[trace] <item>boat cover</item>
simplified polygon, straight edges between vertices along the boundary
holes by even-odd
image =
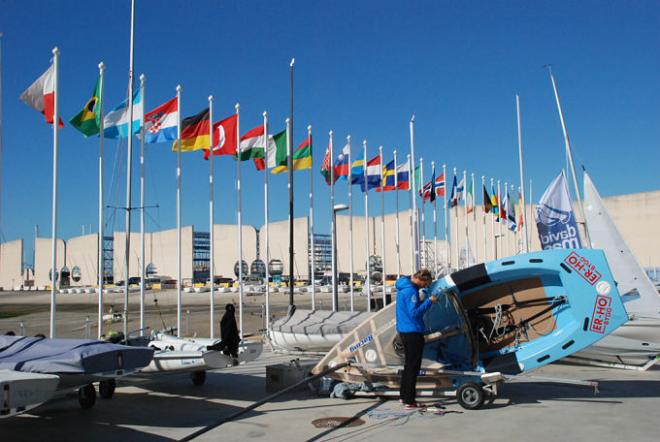
[[[361,312],[340,311],[338,312],[313,310],[296,310],[293,315],[281,318],[271,324],[271,330],[286,333],[300,333],[310,335],[319,335],[321,336],[338,334],[343,335],[351,331],[358,325],[371,316],[371,313]]]
[[[81,339],[51,339],[35,337],[7,336],[0,336],[0,369],[5,369],[28,372],[64,374],[97,374],[129,372],[148,365],[153,357],[154,350],[146,347],[130,347],[97,340]]]

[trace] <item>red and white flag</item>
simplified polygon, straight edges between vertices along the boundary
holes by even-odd
[[[21,94],[20,99],[31,107],[44,115],[46,122],[52,124],[53,120],[55,96],[55,77],[54,66],[52,63],[49,68],[31,85]],[[63,127],[63,123],[60,117],[58,126]]]
[[[213,155],[235,155],[237,148],[237,132],[236,130],[238,118],[237,114],[229,117],[213,124]],[[209,150],[205,148],[204,153],[204,159],[209,159]]]

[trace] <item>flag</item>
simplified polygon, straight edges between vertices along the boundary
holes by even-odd
[[[423,187],[419,192],[419,195],[422,197],[423,201],[427,201],[434,202],[436,197],[435,184],[436,180],[435,175],[435,169],[433,169],[431,179]]]
[[[364,162],[362,158],[353,162],[351,166],[351,185],[354,185],[358,184],[362,185],[364,182]]]
[[[506,201],[501,201],[502,198],[500,194],[500,198],[498,198],[498,211],[497,220],[506,220],[507,217],[506,212],[505,204],[503,203]],[[506,195],[504,197],[506,200]]]
[[[213,155],[235,155],[237,146],[237,130],[238,116],[235,114],[227,118],[213,124]],[[204,149],[204,159],[208,160],[210,153],[210,149]]]
[[[465,195],[465,203],[467,207],[466,211],[467,211],[468,214],[473,212],[474,210],[474,191],[472,183],[470,180],[467,191]]]
[[[541,245],[543,249],[567,248],[581,248],[581,244],[578,232],[577,225],[573,212],[566,179],[562,172],[548,187],[541,198],[539,204],[536,208],[536,221]]]
[[[178,98],[176,97],[159,106],[153,110],[145,114],[144,129],[145,137],[144,142],[150,144],[177,140],[177,129],[179,117],[178,106]]]
[[[293,155],[293,170],[304,170],[311,169],[312,165],[312,146],[311,137],[307,137],[297,148]],[[285,150],[284,164],[276,167],[271,171],[274,174],[280,173],[288,171],[286,154]],[[285,130],[282,134],[286,135]],[[285,141],[287,137],[283,137]]]
[[[128,138],[128,133],[129,111],[126,98],[121,104],[116,107],[104,117],[104,137],[112,139],[123,138]],[[138,89],[133,95],[133,128],[132,126],[133,135],[139,133],[141,128],[143,110],[141,93]]]
[[[449,202],[450,208],[457,207],[459,200],[463,198],[464,182],[463,178],[460,183],[457,184],[457,180],[456,175],[454,175],[452,189],[451,197]]]
[[[54,82],[55,78],[54,67],[52,63],[49,68],[35,81],[20,95],[20,100],[32,108],[43,114],[47,123],[53,124],[54,104],[55,97]],[[60,117],[59,126],[63,128],[63,123]]]
[[[483,187],[483,208],[485,213],[491,212],[494,206],[491,197],[488,192],[484,184]]]
[[[87,102],[81,111],[69,120],[70,124],[79,131],[86,137],[98,134],[100,131],[100,94],[101,80],[99,76],[91,98]]]
[[[325,153],[321,168],[321,173],[324,177],[327,184],[332,186],[336,182],[337,178],[333,171],[331,172],[330,144],[330,143],[330,141]],[[334,178],[334,180],[331,179]]]
[[[287,136],[286,129],[274,135],[269,135],[267,153],[267,165],[270,170],[278,167],[284,166],[286,170],[288,161],[287,150]],[[256,165],[262,160],[258,158],[254,160]],[[256,166],[258,170],[263,170],[263,167]]]
[[[376,192],[386,191],[390,191],[395,190],[395,178],[394,161],[392,160],[383,167],[383,177],[379,187],[376,188]]]
[[[504,206],[507,222],[507,227],[512,231],[516,231],[516,218],[514,206],[511,202],[508,191],[507,191],[505,195]]]
[[[524,225],[523,210],[523,201],[522,197],[521,192],[518,192],[518,216],[517,227],[518,231],[522,230],[522,229]]]
[[[410,169],[409,160],[406,160],[406,162],[402,164],[397,166],[397,182],[398,190],[410,190]]]
[[[245,161],[251,159],[263,159],[265,155],[264,152],[266,144],[264,133],[264,125],[260,125],[247,132],[240,138],[239,153],[239,157],[240,161]],[[263,169],[263,161],[259,162],[255,160],[256,169]]]
[[[181,151],[186,152],[198,150],[210,147],[210,130],[209,126],[210,122],[208,107],[197,114],[184,119],[181,124]],[[173,143],[172,148],[173,152],[178,150],[178,140]]]
[[[420,192],[418,191],[422,188],[421,177],[421,168],[418,164],[415,168],[414,176],[415,180],[415,187],[416,187],[415,191]]]
[[[363,192],[367,192],[372,189],[380,187],[381,183],[381,162],[380,155],[378,155],[367,162],[366,176],[367,180],[366,187],[364,181],[361,185],[361,189]]]
[[[347,179],[349,174],[349,164],[348,164],[350,153],[350,145],[346,144],[342,149],[340,153],[334,163],[334,176],[337,178],[342,177]]]
[[[446,185],[444,172],[443,172],[436,178],[435,185],[435,193],[437,197],[444,197],[445,195],[445,189]]]
[[[499,204],[498,200],[497,193],[491,182],[491,195],[490,200],[491,198],[492,212],[497,215],[496,216],[496,217],[499,222]]]

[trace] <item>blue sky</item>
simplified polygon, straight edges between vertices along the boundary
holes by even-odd
[[[210,1],[138,0],[136,8],[135,73],[147,75],[146,108],[150,109],[173,97],[177,83],[183,85],[182,106],[184,115],[194,114],[207,105],[207,95],[214,94],[216,119],[230,115],[236,102],[241,102],[241,128],[247,130],[260,123],[263,110],[269,110],[273,131],[283,125],[288,112],[288,62],[296,57],[295,143],[301,142],[308,124],[314,125],[316,224],[321,232],[329,231],[329,194],[318,172],[330,129],[335,131],[338,149],[349,132],[357,142],[367,138],[371,157],[382,143],[389,161],[392,149],[408,151],[408,119],[415,112],[417,153],[429,166],[431,160],[480,175],[518,182],[515,94],[521,95],[526,175],[533,180],[535,200],[564,165],[563,138],[548,75],[542,65],[553,64],[577,163],[586,165],[603,196],[659,189],[660,142],[660,62],[658,58],[660,10],[656,1],[605,2],[601,1]],[[67,120],[80,110],[94,88],[99,60],[106,64],[106,106],[114,107],[127,93],[130,1],[74,1],[0,0],[2,42],[4,158],[1,232],[4,240],[26,238],[26,255],[37,223],[43,236],[50,236],[52,132],[41,116],[18,100],[20,93],[47,68],[52,47],[60,47],[60,111]],[[60,132],[60,237],[80,235],[82,224],[97,226],[97,139],[85,139],[68,125]],[[175,227],[175,156],[166,144],[147,146],[147,204],[160,206],[149,211],[148,230]],[[208,231],[208,166],[198,153],[187,153],[183,165],[183,223]],[[235,223],[234,161],[224,156],[216,162],[216,223]],[[109,141],[106,146],[107,205],[124,205],[125,144]],[[262,225],[262,175],[243,163],[245,223]],[[271,219],[286,219],[286,176],[272,177]],[[308,173],[296,173],[296,216],[307,214]],[[109,213],[109,229],[124,230],[123,213]],[[346,196],[346,185],[337,185],[338,203]],[[373,197],[371,213],[380,211],[380,197]],[[134,173],[134,202],[138,202],[138,173]],[[386,206],[393,211],[394,195],[387,194]],[[356,214],[363,211],[361,200],[356,197]]]

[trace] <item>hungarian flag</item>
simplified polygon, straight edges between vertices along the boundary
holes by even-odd
[[[184,119],[181,124],[181,152],[187,152],[208,148],[210,144],[209,125],[209,108],[207,108],[197,114]],[[178,148],[178,140],[173,143],[172,150],[177,152]]]
[[[233,115],[229,117],[213,124],[213,155],[236,155],[237,137],[237,129],[238,115]],[[210,151],[209,149],[204,149],[204,159],[208,160]]]
[[[483,208],[485,213],[491,212],[494,206],[491,197],[488,192],[484,184],[483,187]]]
[[[331,171],[332,164],[331,166],[330,150],[330,143],[329,143],[325,153],[321,168],[321,173],[324,177],[327,184],[332,186],[336,181],[338,176],[334,176],[334,171]]]
[[[297,148],[293,155],[293,170],[306,170],[312,168],[312,142],[311,137],[307,137]],[[272,170],[273,174],[289,171],[286,162],[286,154],[284,164],[276,167]],[[269,158],[269,164],[270,162],[270,156]]]
[[[242,136],[240,140],[239,151],[239,157],[240,161],[245,161],[251,159],[264,159],[264,149],[266,145],[264,134],[264,126],[260,125],[249,131]]]
[[[49,68],[33,83],[21,94],[20,99],[22,101],[32,108],[43,114],[47,123],[53,124],[54,105],[55,97],[55,73],[53,63]],[[63,127],[63,123],[60,117],[59,122],[59,127]]]
[[[100,131],[100,95],[101,79],[99,78],[97,82],[91,98],[87,102],[82,110],[76,115],[69,120],[70,124],[79,131],[86,137],[98,134]]]

